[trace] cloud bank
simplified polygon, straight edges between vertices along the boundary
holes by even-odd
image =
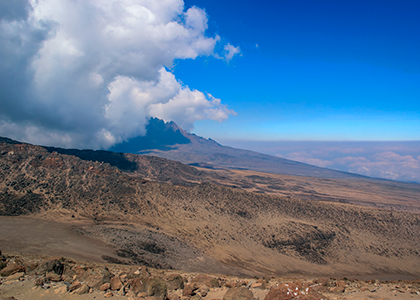
[[[230,146],[244,148],[301,162],[322,167],[378,178],[420,183],[420,141],[398,141],[376,142],[345,142],[333,141],[329,142],[303,141],[237,141],[236,143],[231,141],[226,141]]]
[[[322,143],[318,144],[314,142],[311,147],[302,147],[297,151],[284,152],[277,155],[290,159],[314,165],[363,175],[371,177],[382,178],[394,180],[420,183],[420,147],[420,143],[416,142],[397,142],[377,143],[373,142],[349,143],[341,143],[337,142],[335,146],[331,147],[321,147]]]
[[[150,117],[158,117],[167,121],[172,120],[189,131],[196,120],[207,119],[222,121],[235,113],[211,95],[184,86],[169,70],[176,59],[194,59],[199,56],[212,56],[230,61],[234,56],[240,54],[240,49],[229,44],[225,45],[222,53],[215,53],[216,46],[222,42],[219,36],[210,37],[206,36],[208,18],[204,10],[194,7],[184,10],[183,0],[117,0],[113,1],[19,0],[19,1],[0,1],[0,134],[29,142],[68,147],[108,148],[114,144],[145,133],[145,125]]]

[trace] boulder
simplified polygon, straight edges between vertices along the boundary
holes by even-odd
[[[99,287],[99,290],[102,291],[108,291],[106,290],[110,289],[110,283],[105,283]]]
[[[170,300],[181,300],[180,296],[175,293],[171,293],[169,294],[168,294],[167,298]]]
[[[133,279],[130,279],[128,282],[131,287],[131,290],[135,293],[137,294],[141,292],[145,292],[146,290],[146,283],[145,285],[146,280],[143,278],[137,278]]]
[[[76,281],[72,282],[68,288],[68,291],[71,292],[76,290],[82,286],[81,281],[80,283],[77,279]]]
[[[228,281],[223,285],[228,288],[233,288],[238,286],[238,282],[234,281]]]
[[[191,280],[191,283],[198,285],[206,285],[209,287],[220,287],[220,283],[218,279],[205,274],[200,274]]]
[[[35,270],[36,270],[37,266],[38,268],[38,263],[34,261],[29,261],[31,262],[26,263],[25,267],[26,267],[27,272],[30,273]]]
[[[336,286],[331,287],[330,290],[331,293],[343,293],[345,291],[346,285],[345,281],[341,280],[334,282],[334,285]]]
[[[61,275],[58,274],[54,272],[47,272],[45,275],[45,277],[49,280],[54,282],[58,282],[61,281]]]
[[[230,288],[225,294],[223,298],[223,300],[253,300],[254,298],[252,291],[244,287],[236,287],[234,288]]]
[[[167,277],[166,281],[168,290],[172,290],[183,289],[184,287],[184,281],[182,277],[178,274],[171,274],[171,275]]]
[[[84,280],[88,286],[92,288],[97,289],[106,283],[109,283],[111,278],[111,276],[109,272],[108,271],[109,274],[102,272],[98,273],[95,273],[91,274]]]
[[[115,276],[110,279],[110,287],[111,291],[115,291],[120,290],[123,286],[123,282],[122,284],[121,280],[119,276]]]
[[[146,292],[148,296],[153,296],[158,300],[165,300],[167,297],[167,286],[165,282],[160,278],[155,277],[157,278],[149,278],[147,282],[147,288]]]
[[[0,271],[0,275],[4,277],[6,277],[14,274],[20,272],[25,272],[25,268],[23,265],[15,264],[17,263],[12,263],[8,265]]]
[[[54,289],[54,293],[57,294],[65,294],[67,291],[67,286],[63,284],[63,285],[60,286]]]
[[[39,277],[34,280],[34,285],[36,286],[40,286],[44,285],[45,282],[46,284],[46,278],[44,277]]]
[[[267,284],[266,280],[257,280],[256,282],[252,282],[250,285],[251,289],[252,288],[266,289]]]
[[[208,293],[210,288],[208,286],[204,285],[200,286],[196,292],[196,294],[200,295],[202,297],[206,297],[207,293]]]
[[[196,294],[197,293],[195,293],[198,288],[196,285],[192,284],[188,284],[186,285],[185,285],[183,289],[183,294],[181,295],[186,296],[192,296]]]
[[[89,293],[90,288],[89,287],[87,284],[82,284],[78,289],[74,290],[74,294],[82,295],[85,294]]]
[[[67,271],[66,269],[66,275],[71,276],[76,276],[77,280],[82,281],[84,281],[90,274],[88,273],[88,269],[90,268],[83,266],[75,265],[69,270]]]
[[[7,281],[19,280],[20,278],[24,277],[25,273],[23,272],[19,272],[17,273],[16,273],[7,277]]]

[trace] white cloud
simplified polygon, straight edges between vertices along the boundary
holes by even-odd
[[[175,59],[194,59],[201,55],[219,55],[214,53],[216,44],[221,40],[219,36],[207,37],[205,33],[207,26],[207,16],[203,10],[193,7],[184,12],[183,0],[129,0],[101,1],[32,0],[27,3],[16,0],[15,5],[21,8],[29,4],[30,9],[16,17],[3,12],[0,16],[0,73],[1,113],[0,134],[36,143],[42,140],[49,144],[78,147],[107,147],[114,143],[144,133],[147,120],[153,116],[179,122],[181,126],[191,129],[195,121],[205,119],[223,120],[235,112],[228,109],[217,99],[182,85],[165,67],[171,68]],[[223,54],[227,62],[241,50],[227,43]]]
[[[321,167],[329,167],[334,163],[326,159],[321,159],[316,157],[312,157],[315,155],[313,154],[318,154],[321,152],[322,154],[325,152],[318,151],[307,152],[305,151],[300,151],[298,152],[293,152],[289,153],[285,156],[279,155],[278,154],[275,156],[281,157],[285,157],[289,159],[309,164]]]
[[[220,59],[224,59],[227,63],[228,62],[236,55],[242,54],[241,53],[240,47],[235,47],[229,43],[224,46],[224,50],[221,56],[220,55],[216,55],[216,57]]]
[[[368,158],[362,158],[360,157],[346,160],[350,172],[357,173],[373,177],[385,178],[394,180],[413,181],[420,182],[420,160],[412,157],[411,155],[400,155],[390,151],[386,151],[374,155]]]
[[[220,99],[216,99],[210,94],[205,94],[196,90],[191,90],[187,87],[183,87],[178,83],[178,93],[166,103],[161,102],[150,105],[150,114],[166,121],[173,120],[180,126],[188,130],[192,129],[192,125],[195,120],[212,119],[220,122],[226,119],[231,115],[237,114],[232,110],[228,109],[225,105],[221,104]]]
[[[325,167],[354,173],[372,177],[403,181],[420,182],[420,156],[414,157],[411,155],[401,155],[391,151],[387,151],[370,153],[371,149],[354,148],[338,147],[330,148],[326,147],[322,150],[313,150],[290,152],[285,155],[276,155],[278,156],[314,165],[321,167]],[[350,154],[358,154],[358,156],[347,156]],[[401,149],[401,147],[394,147],[395,150]],[[388,147],[382,147],[386,149]]]

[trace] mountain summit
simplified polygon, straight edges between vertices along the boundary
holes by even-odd
[[[276,174],[304,176],[326,178],[360,178],[364,176],[314,166],[278,157],[263,154],[252,151],[244,150],[221,145],[212,139],[206,139],[187,132],[179,127],[173,122],[166,123],[162,120],[155,118],[151,118],[147,128],[147,135],[133,138],[127,141],[112,147],[109,151],[138,154],[147,154],[181,162],[190,165],[209,168],[243,169]]]
[[[165,150],[170,150],[173,145],[190,143],[190,140],[185,136],[186,132],[181,129],[172,121],[167,123],[157,118],[151,118],[146,127],[146,135],[133,138],[126,142],[121,143],[110,148],[109,151],[116,152],[132,153],[137,154],[141,151],[150,149]]]

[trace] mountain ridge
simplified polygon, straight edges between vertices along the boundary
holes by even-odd
[[[323,168],[303,163],[248,150],[238,149],[231,147],[222,145],[211,139],[206,139],[193,134],[189,133],[178,126],[173,121],[166,123],[158,118],[152,118],[149,123],[150,128],[154,129],[143,137],[138,137],[134,138],[110,148],[109,151],[138,154],[147,154],[181,162],[185,164],[210,168],[244,169],[276,174],[319,177],[324,178],[368,178],[366,176]],[[158,147],[148,149],[140,142],[148,140],[154,141],[159,140],[161,144],[153,144]],[[160,137],[165,135],[171,137],[166,141]],[[180,133],[185,139],[179,138]],[[178,139],[182,143],[175,143]],[[145,142],[146,146],[151,143]],[[161,129],[160,133],[156,129]]]

